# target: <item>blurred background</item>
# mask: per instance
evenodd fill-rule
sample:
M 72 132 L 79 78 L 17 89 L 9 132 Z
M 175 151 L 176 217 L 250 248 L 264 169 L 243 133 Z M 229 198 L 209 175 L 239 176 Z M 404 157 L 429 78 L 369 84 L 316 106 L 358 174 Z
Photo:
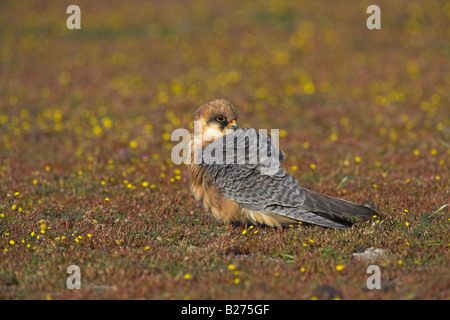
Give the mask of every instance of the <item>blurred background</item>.
M 252 1 L 193 1 L 75 1 L 81 8 L 81 30 L 68 30 L 66 9 L 74 1 L 3 1 L 0 5 L 0 107 L 1 159 L 20 159 L 32 166 L 46 162 L 86 160 L 89 155 L 107 158 L 122 148 L 136 149 L 149 154 L 157 153 L 166 157 L 173 144 L 166 142 L 172 130 L 179 127 L 188 128 L 197 106 L 214 98 L 228 98 L 240 111 L 240 126 L 284 129 L 288 136 L 280 145 L 298 153 L 303 144 L 338 149 L 348 142 L 345 152 L 364 144 L 379 146 L 379 152 L 411 153 L 424 148 L 448 155 L 449 98 L 450 72 L 450 4 L 443 1 L 411 1 L 381 2 L 381 30 L 367 30 L 366 25 L 368 1 L 286 1 L 282 0 Z M 437 142 L 441 134 L 445 144 Z

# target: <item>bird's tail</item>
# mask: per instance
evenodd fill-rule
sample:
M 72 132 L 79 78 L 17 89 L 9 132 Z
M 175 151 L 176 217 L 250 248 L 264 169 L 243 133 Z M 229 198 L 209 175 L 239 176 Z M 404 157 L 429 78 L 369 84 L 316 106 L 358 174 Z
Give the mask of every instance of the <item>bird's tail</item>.
M 306 194 L 305 203 L 304 201 L 303 207 L 307 207 L 308 211 L 313 212 L 322 217 L 330 221 L 331 226 L 345 229 L 351 227 L 352 223 L 343 217 L 344 216 L 362 217 L 366 219 L 381 215 L 375 210 L 375 206 L 370 207 L 366 205 L 360 205 L 346 200 L 326 195 L 303 188 Z M 336 226 L 337 224 L 341 226 Z

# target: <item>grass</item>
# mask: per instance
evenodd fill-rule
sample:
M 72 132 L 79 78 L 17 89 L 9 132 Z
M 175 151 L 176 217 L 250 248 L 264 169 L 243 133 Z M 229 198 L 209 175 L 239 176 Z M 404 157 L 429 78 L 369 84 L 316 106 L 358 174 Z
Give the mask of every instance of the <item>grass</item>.
M 368 30 L 365 26 L 367 1 L 329 3 L 325 2 L 247 1 L 214 2 L 195 0 L 187 2 L 81 1 L 82 30 L 66 30 L 66 6 L 48 1 L 2 2 L 0 15 L 0 299 L 449 299 L 449 194 L 450 114 L 448 40 L 449 5 L 441 2 L 412 3 L 405 1 L 381 4 L 382 30 Z M 279 142 L 288 157 L 283 166 L 307 188 L 357 202 L 374 201 L 384 215 L 384 219 L 359 222 L 350 231 L 333 230 L 304 224 L 281 230 L 240 225 L 222 225 L 203 213 L 188 191 L 186 167 L 172 165 L 170 133 L 177 128 L 189 128 L 196 106 L 217 97 L 229 98 L 239 110 L 239 126 L 284 130 Z M 82 290 L 66 289 L 67 267 L 73 264 L 80 266 Z M 382 290 L 367 290 L 368 265 L 380 265 Z M 352 254 L 371 247 L 387 250 L 374 263 L 355 258 Z

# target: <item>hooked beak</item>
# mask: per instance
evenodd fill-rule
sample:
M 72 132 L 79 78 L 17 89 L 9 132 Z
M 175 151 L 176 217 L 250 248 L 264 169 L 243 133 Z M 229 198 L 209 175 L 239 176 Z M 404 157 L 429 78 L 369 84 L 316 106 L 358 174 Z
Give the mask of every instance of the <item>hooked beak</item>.
M 238 125 L 235 120 L 232 120 L 232 121 L 228 123 L 227 128 L 230 129 L 234 130 L 238 128 Z

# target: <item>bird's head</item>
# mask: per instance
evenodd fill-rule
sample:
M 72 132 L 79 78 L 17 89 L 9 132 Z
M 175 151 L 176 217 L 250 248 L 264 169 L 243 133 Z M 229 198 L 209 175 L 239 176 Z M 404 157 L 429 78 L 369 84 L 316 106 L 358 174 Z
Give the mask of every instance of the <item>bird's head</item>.
M 237 119 L 237 112 L 231 102 L 225 99 L 216 99 L 201 105 L 197 110 L 194 121 L 201 123 L 202 143 L 203 147 L 204 147 L 214 140 L 223 136 L 229 132 L 238 128 Z

